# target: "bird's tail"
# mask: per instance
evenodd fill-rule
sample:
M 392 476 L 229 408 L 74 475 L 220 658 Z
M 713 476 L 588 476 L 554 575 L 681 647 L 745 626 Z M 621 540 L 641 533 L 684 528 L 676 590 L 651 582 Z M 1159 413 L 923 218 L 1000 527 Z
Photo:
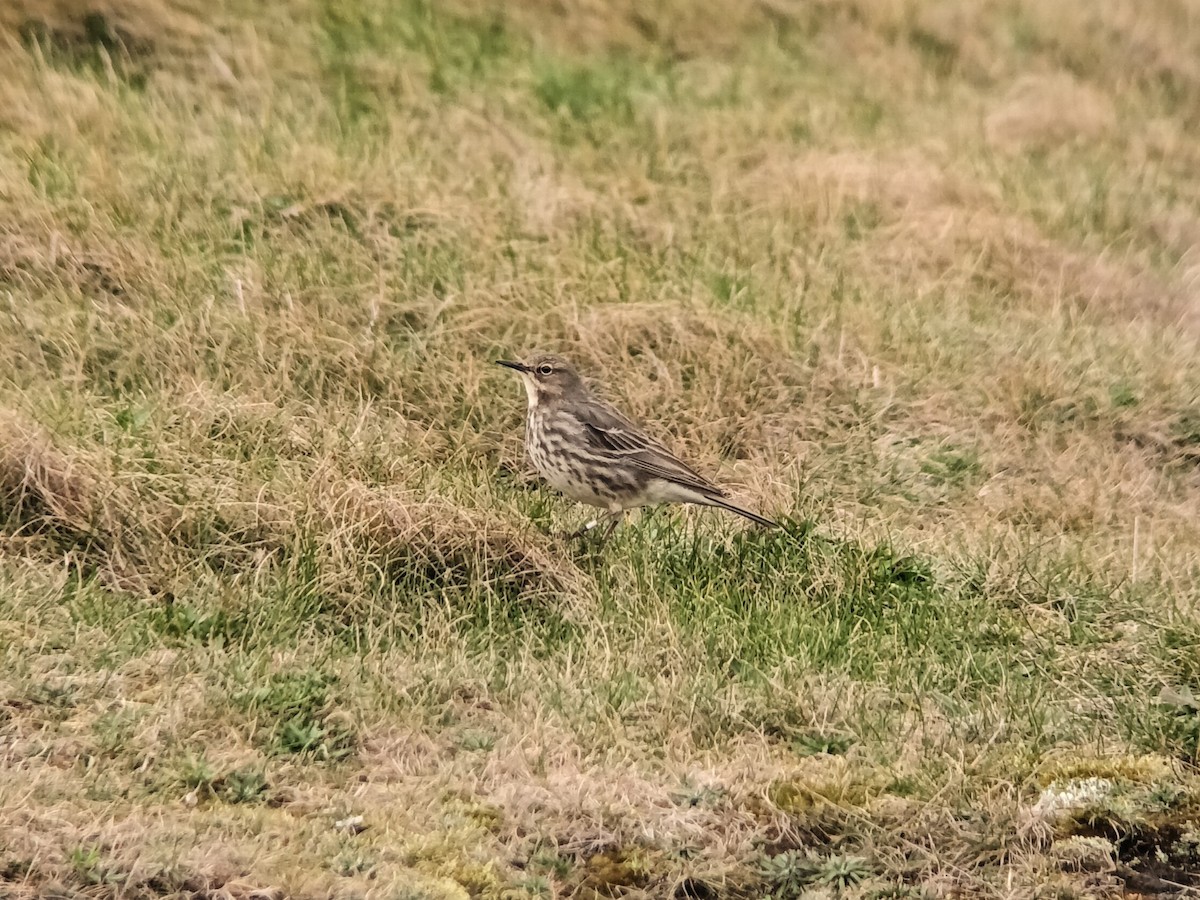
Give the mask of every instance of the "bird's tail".
M 777 523 L 733 503 L 721 497 L 707 497 L 706 502 L 710 504 L 737 514 L 746 518 L 762 526 L 772 528 L 780 527 Z

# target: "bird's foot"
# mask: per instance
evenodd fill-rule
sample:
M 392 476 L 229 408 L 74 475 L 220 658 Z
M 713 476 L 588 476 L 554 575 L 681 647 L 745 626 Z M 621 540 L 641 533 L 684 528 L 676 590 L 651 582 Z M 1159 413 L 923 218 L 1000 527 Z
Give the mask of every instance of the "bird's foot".
M 601 525 L 606 526 L 601 530 L 600 543 L 606 543 L 623 517 L 623 511 L 613 511 L 588 522 L 581 528 L 574 532 L 564 534 L 565 539 L 572 540 L 585 538 Z
M 573 532 L 563 533 L 563 536 L 568 540 L 574 540 L 582 538 L 586 536 L 599 524 L 599 520 L 594 519 L 585 524 L 583 527 Z

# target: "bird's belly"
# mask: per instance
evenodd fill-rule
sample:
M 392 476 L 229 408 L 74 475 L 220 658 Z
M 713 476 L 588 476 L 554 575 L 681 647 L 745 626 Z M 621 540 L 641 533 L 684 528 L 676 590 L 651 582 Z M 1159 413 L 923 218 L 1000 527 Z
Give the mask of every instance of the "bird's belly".
M 602 494 L 592 478 L 588 476 L 588 465 L 582 461 L 557 454 L 551 456 L 542 449 L 530 447 L 530 457 L 536 471 L 550 486 L 576 501 L 602 507 L 610 507 L 613 497 Z
M 638 479 L 626 477 L 602 461 L 572 451 L 556 443 L 548 443 L 544 440 L 531 439 L 526 442 L 532 466 L 549 485 L 573 500 L 606 509 L 629 508 L 640 505 Z M 530 422 L 530 435 L 542 433 L 535 423 Z

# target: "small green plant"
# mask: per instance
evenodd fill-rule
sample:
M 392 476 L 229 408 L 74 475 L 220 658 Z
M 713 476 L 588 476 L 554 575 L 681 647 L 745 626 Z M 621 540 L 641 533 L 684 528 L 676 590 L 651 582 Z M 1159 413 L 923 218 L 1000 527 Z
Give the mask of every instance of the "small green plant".
M 205 612 L 183 603 L 169 605 L 165 610 L 162 631 L 166 635 L 186 641 L 195 641 L 202 644 L 219 643 L 238 636 L 243 632 L 242 624 L 232 619 L 222 610 Z
M 912 776 L 900 776 L 895 778 L 887 785 L 887 792 L 899 797 L 913 797 L 918 795 L 920 788 L 920 781 L 916 778 Z
M 867 861 L 860 857 L 849 855 L 833 855 L 822 860 L 814 866 L 813 875 L 814 883 L 840 889 L 851 887 L 860 883 L 872 874 L 872 869 Z
M 843 224 L 848 240 L 860 240 L 882 223 L 883 219 L 882 213 L 878 205 L 873 202 L 855 203 L 847 209 L 843 216 Z
M 217 773 L 203 754 L 195 755 L 189 754 L 178 764 L 178 779 L 187 787 L 194 790 L 202 789 L 210 791 L 217 778 Z
M 102 714 L 93 724 L 92 729 L 96 739 L 97 748 L 102 755 L 113 757 L 129 748 L 138 719 L 138 715 L 128 710 L 118 710 Z
M 553 884 L 547 876 L 535 875 L 521 879 L 510 889 L 505 890 L 502 894 L 503 900 L 523 900 L 523 898 L 553 898 L 555 894 Z
M 73 848 L 68 855 L 68 861 L 78 879 L 84 884 L 97 887 L 118 885 L 126 881 L 126 874 L 104 863 L 99 847 L 92 845 Z
M 535 86 L 536 96 L 549 111 L 562 114 L 572 119 L 586 122 L 600 115 L 610 116 L 620 121 L 627 121 L 632 117 L 633 111 L 628 79 L 619 71 L 602 67 L 568 66 L 547 66 Z
M 355 751 L 357 737 L 349 722 L 334 709 L 330 695 L 335 678 L 313 669 L 272 674 L 266 683 L 237 695 L 236 701 L 243 707 L 273 721 L 265 742 L 265 749 L 272 754 L 308 755 L 320 760 L 337 761 L 344 759 Z
M 1200 411 L 1188 410 L 1176 418 L 1172 423 L 1170 429 L 1175 442 L 1179 446 L 1185 448 L 1200 447 Z
M 267 790 L 268 784 L 265 774 L 261 770 L 247 768 L 232 771 L 222 779 L 217 790 L 217 794 L 224 802 L 232 804 L 245 804 L 257 802 Z
M 564 856 L 553 850 L 538 850 L 531 856 L 529 864 L 531 869 L 544 870 L 549 876 L 559 880 L 565 880 L 570 874 L 574 866 L 573 861 L 568 857 Z
M 978 478 L 983 471 L 977 452 L 969 448 L 943 447 L 930 455 L 921 465 L 921 471 L 935 484 L 960 487 Z
M 723 786 L 714 784 L 696 784 L 686 779 L 684 784 L 672 794 L 680 805 L 691 807 L 698 807 L 715 808 L 728 799 L 728 792 Z
M 759 868 L 761 877 L 771 896 L 777 900 L 798 900 L 805 887 L 813 882 L 815 868 L 810 856 L 798 850 L 789 850 L 767 857 L 760 861 Z
M 1135 406 L 1139 403 L 1139 398 L 1131 384 L 1125 381 L 1120 381 L 1111 385 L 1109 389 L 1109 398 L 1112 405 L 1118 408 L 1127 408 Z
M 26 694 L 27 702 L 42 708 L 48 717 L 58 720 L 67 719 L 78 702 L 75 690 L 68 687 L 40 683 L 36 683 L 29 688 Z
M 154 411 L 152 407 L 130 404 L 117 410 L 114 414 L 114 420 L 121 429 L 131 434 L 138 432 L 150 421 Z
M 325 722 L 304 714 L 297 714 L 279 724 L 273 732 L 267 749 L 280 754 L 306 754 L 322 760 L 338 761 L 353 753 L 353 733 L 340 726 L 328 726 Z
M 848 735 L 815 731 L 805 731 L 793 737 L 790 743 L 793 750 L 800 756 L 812 756 L 821 754 L 836 755 L 843 755 L 854 745 L 855 741 L 853 737 Z
M 732 306 L 747 306 L 746 301 L 751 294 L 753 288 L 749 274 L 741 271 L 732 272 L 716 272 L 710 278 L 710 288 L 715 299 L 724 304 L 728 304 Z
M 478 729 L 468 729 L 459 736 L 458 744 L 461 749 L 468 752 L 488 752 L 495 748 L 495 736 L 489 732 Z
M 378 867 L 378 859 L 374 854 L 347 849 L 338 854 L 333 861 L 332 868 L 335 873 L 343 877 L 362 876 L 371 877 Z
M 835 855 L 824 857 L 796 850 L 791 850 L 763 859 L 760 864 L 760 874 L 771 892 L 771 896 L 780 900 L 797 900 L 807 886 L 816 885 L 840 890 L 858 885 L 872 874 L 871 866 L 863 858 L 849 855 Z

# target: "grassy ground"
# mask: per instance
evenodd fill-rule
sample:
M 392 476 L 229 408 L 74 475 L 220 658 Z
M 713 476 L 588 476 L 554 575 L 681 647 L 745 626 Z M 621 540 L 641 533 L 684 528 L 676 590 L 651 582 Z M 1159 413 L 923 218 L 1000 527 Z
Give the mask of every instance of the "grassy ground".
M 107 6 L 16 0 L 0 10 L 0 888 L 9 897 L 699 897 L 1106 897 L 1182 890 L 1200 880 L 1200 7 L 1182 0 L 924 2 L 555 3 L 127 0 Z M 740 499 L 788 524 L 770 533 L 710 510 L 644 514 L 603 549 L 558 541 L 584 514 L 538 485 L 522 464 L 523 392 L 492 360 L 538 348 L 561 350 Z

